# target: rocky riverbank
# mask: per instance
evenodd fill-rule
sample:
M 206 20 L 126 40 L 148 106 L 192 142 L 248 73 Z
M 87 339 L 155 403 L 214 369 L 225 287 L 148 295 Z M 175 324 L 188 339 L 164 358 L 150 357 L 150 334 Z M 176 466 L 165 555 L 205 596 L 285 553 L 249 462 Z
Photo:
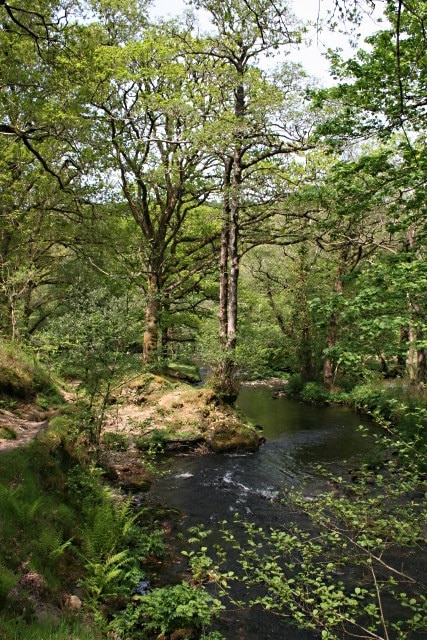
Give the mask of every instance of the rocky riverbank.
M 109 399 L 109 406 L 103 422 L 101 443 L 105 465 L 122 486 L 138 489 L 144 488 L 146 480 L 141 452 L 191 452 L 198 455 L 236 451 L 256 451 L 263 441 L 262 434 L 245 420 L 231 407 L 222 403 L 212 390 L 195 386 L 152 374 L 144 374 L 119 387 Z

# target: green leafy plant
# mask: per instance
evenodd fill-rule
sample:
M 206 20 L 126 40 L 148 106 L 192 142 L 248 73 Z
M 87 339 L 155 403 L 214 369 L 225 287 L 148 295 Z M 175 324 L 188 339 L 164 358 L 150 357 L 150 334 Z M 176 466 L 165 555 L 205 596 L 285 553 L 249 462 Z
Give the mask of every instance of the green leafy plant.
M 196 629 L 199 633 L 205 631 L 213 619 L 223 607 L 219 601 L 202 588 L 197 588 L 186 582 L 168 587 L 154 589 L 145 595 L 137 597 L 137 601 L 128 607 L 126 614 L 127 629 L 138 629 L 141 638 L 150 638 L 152 633 L 168 635 L 179 629 Z
M 330 396 L 329 392 L 324 388 L 324 386 L 315 382 L 308 382 L 304 384 L 304 385 L 300 393 L 300 398 L 305 402 L 323 404 L 329 400 Z
M 19 576 L 13 572 L 7 569 L 0 564 L 0 608 L 5 604 L 6 598 L 13 587 L 16 585 L 19 580 Z
M 119 451 L 126 451 L 129 447 L 129 439 L 127 435 L 123 433 L 119 433 L 107 432 L 102 437 L 102 443 L 104 447 L 110 450 Z
M 0 427 L 0 439 L 10 440 L 14 440 L 17 436 L 16 431 L 12 428 L 8 426 L 4 425 L 4 426 Z
M 2 341 L 0 348 L 0 396 L 5 396 L 12 399 L 29 399 L 33 398 L 40 393 L 50 398 L 51 404 L 57 402 L 61 403 L 63 401 L 53 381 L 44 367 L 40 364 L 35 356 L 31 356 L 15 343 L 10 343 Z
M 325 477 L 332 488 L 307 500 L 303 492 L 294 492 L 287 498 L 295 509 L 308 520 L 306 529 L 290 523 L 282 527 L 267 529 L 237 517 L 232 528 L 227 522 L 222 523 L 223 544 L 208 548 L 209 531 L 201 528 L 192 531 L 193 537 L 188 541 L 197 548 L 185 552 L 197 582 L 214 580 L 222 595 L 234 601 L 233 585 L 236 580 L 247 585 L 248 594 L 241 606 L 259 605 L 279 616 L 286 616 L 299 627 L 317 631 L 324 640 L 335 640 L 354 635 L 373 640 L 410 639 L 425 630 L 427 622 L 427 587 L 415 568 L 403 561 L 405 554 L 420 547 L 425 550 L 427 543 L 425 525 L 427 515 L 423 441 L 418 437 L 397 437 L 394 431 L 388 436 L 382 433 L 378 451 L 394 451 L 391 457 L 369 455 L 371 459 L 347 477 L 333 477 L 324 470 Z M 234 573 L 226 569 L 230 552 L 238 554 L 239 570 Z

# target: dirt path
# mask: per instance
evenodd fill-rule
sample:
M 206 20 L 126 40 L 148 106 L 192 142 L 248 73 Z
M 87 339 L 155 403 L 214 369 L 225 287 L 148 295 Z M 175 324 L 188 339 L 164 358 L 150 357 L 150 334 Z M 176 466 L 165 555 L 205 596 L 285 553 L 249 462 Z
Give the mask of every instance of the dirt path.
M 31 420 L 17 416 L 11 412 L 4 410 L 0 410 L 0 433 L 9 433 L 14 437 L 6 438 L 0 438 L 0 452 L 17 448 L 31 441 L 47 428 L 49 423 L 49 419 L 37 420 Z

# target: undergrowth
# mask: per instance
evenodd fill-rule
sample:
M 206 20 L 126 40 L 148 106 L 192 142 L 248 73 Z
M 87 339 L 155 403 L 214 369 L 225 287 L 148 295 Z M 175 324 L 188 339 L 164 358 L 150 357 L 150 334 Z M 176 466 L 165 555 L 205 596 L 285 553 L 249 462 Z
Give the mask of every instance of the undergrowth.
M 0 397 L 5 403 L 7 399 L 14 401 L 17 399 L 29 401 L 39 395 L 53 403 L 61 402 L 62 399 L 53 380 L 44 368 L 39 363 L 36 357 L 27 354 L 14 343 L 1 342 L 0 347 Z
M 76 447 L 66 439 L 67 425 L 72 433 L 73 413 L 58 419 L 51 430 L 31 444 L 1 454 L 0 477 L 0 637 L 4 640 L 24 639 L 51 640 L 92 640 L 107 632 L 110 622 L 105 610 L 125 607 L 135 586 L 145 575 L 144 564 L 148 555 L 160 557 L 165 549 L 158 532 L 144 527 L 138 519 L 130 500 L 104 485 L 100 469 L 75 457 Z M 67 594 L 75 594 L 76 588 L 83 602 L 83 611 L 92 618 L 92 630 L 79 626 L 73 618 L 61 618 Z M 62 619 L 61 626 L 40 621 L 40 612 L 49 617 L 51 611 Z

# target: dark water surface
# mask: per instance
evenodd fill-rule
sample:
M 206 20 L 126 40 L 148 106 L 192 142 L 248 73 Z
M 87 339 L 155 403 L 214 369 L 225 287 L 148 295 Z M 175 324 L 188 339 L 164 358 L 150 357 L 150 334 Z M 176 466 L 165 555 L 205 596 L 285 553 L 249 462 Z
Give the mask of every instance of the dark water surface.
M 349 409 L 340 407 L 318 407 L 299 403 L 285 397 L 273 398 L 272 388 L 265 385 L 242 387 L 236 406 L 253 422 L 262 426 L 266 441 L 257 453 L 203 456 L 181 456 L 173 459 L 170 472 L 156 481 L 152 488 L 153 497 L 181 511 L 183 515 L 182 527 L 184 531 L 191 526 L 203 524 L 214 531 L 224 519 L 231 521 L 236 513 L 248 520 L 266 528 L 285 525 L 295 521 L 296 515 L 285 503 L 277 499 L 285 496 L 293 486 L 301 489 L 308 497 L 325 488 L 325 483 L 315 466 L 320 464 L 337 474 L 357 464 L 357 459 L 368 452 L 372 444 L 372 438 L 363 434 L 358 428 L 362 423 L 369 428 L 369 421 Z M 255 609 L 225 613 L 218 628 L 227 640 L 310 640 L 320 637 L 316 633 L 300 631 L 273 615 Z

